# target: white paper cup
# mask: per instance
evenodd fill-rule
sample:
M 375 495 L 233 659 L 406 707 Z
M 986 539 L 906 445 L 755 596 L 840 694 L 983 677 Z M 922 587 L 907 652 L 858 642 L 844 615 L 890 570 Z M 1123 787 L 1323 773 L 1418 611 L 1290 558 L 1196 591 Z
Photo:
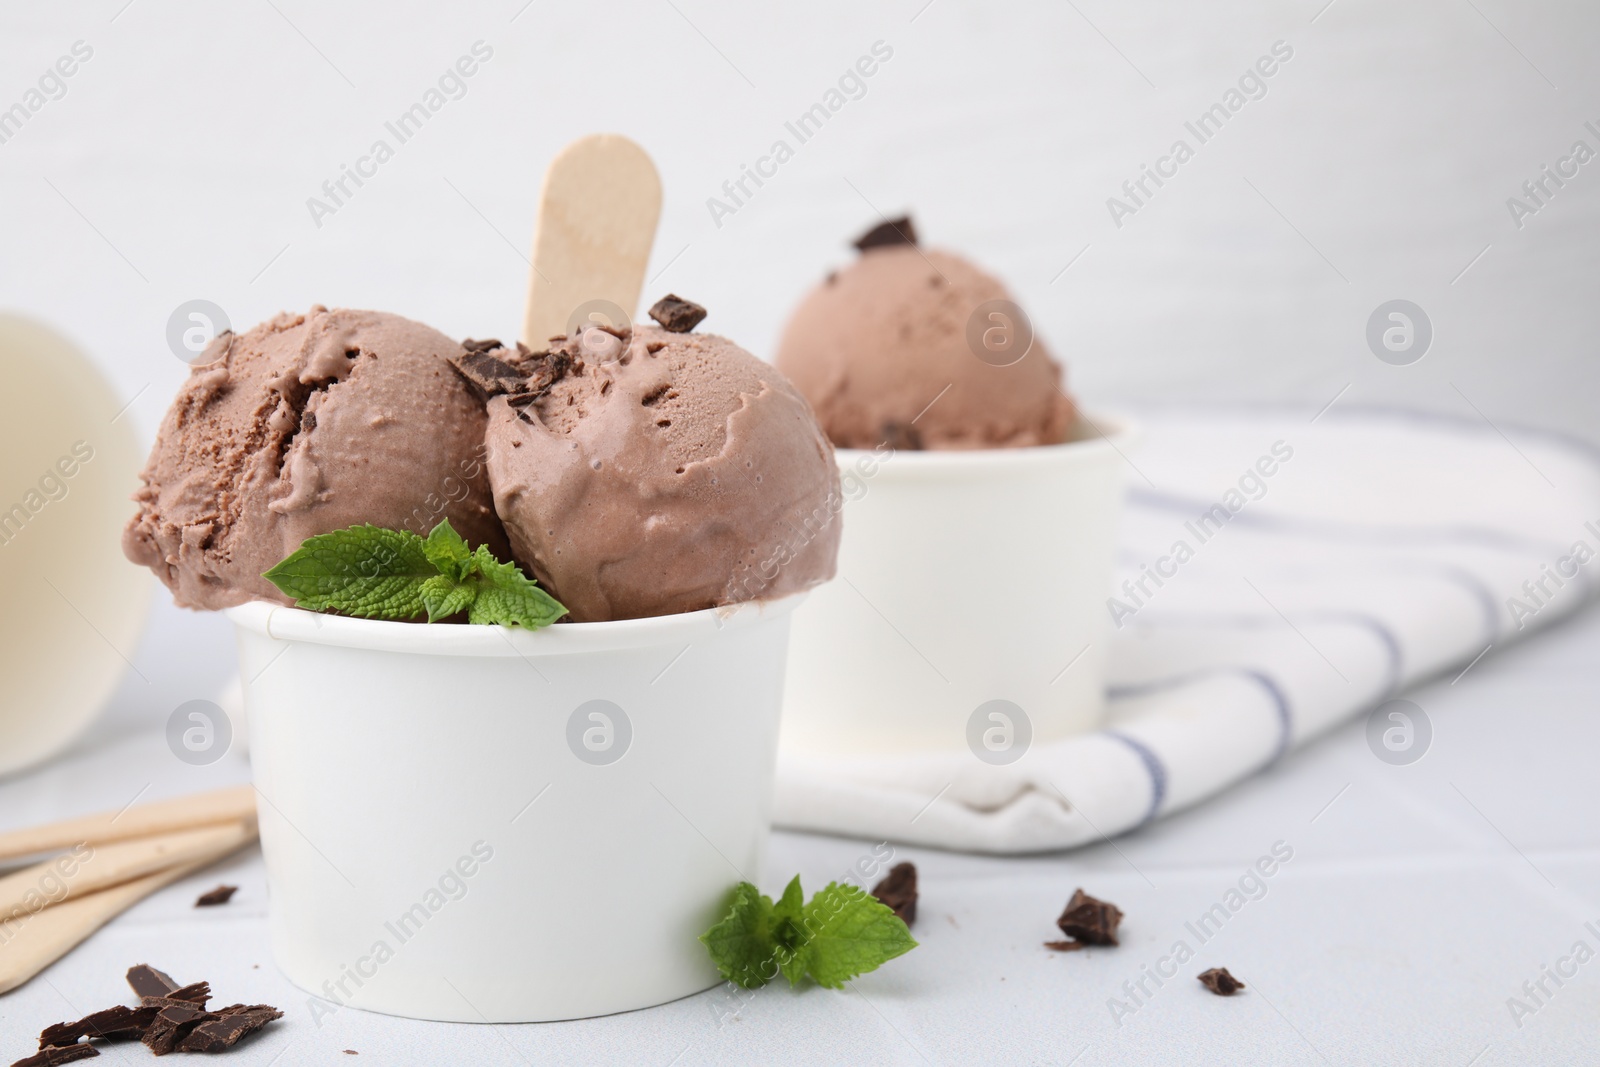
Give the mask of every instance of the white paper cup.
M 69 341 L 35 320 L 0 313 L 0 361 L 6 381 L 6 417 L 0 420 L 0 651 L 0 776 L 37 764 L 68 746 L 94 719 L 128 668 L 146 619 L 153 578 L 124 559 L 120 544 L 122 528 L 135 509 L 129 501 L 143 457 L 124 403 L 86 357 Z
M 318 1023 L 345 1005 L 409 1017 L 464 1022 L 530 1022 L 587 1017 L 656 1005 L 711 987 L 719 977 L 698 937 L 718 920 L 735 882 L 759 879 L 766 839 L 790 611 L 803 596 L 672 616 L 521 631 L 487 626 L 377 622 L 321 615 L 257 602 L 228 610 L 238 632 L 275 957 L 289 980 L 319 999 L 307 1002 Z
M 781 743 L 786 752 L 849 755 L 970 748 L 987 763 L 1012 763 L 1032 744 L 1093 729 L 1102 721 L 1104 667 L 1109 641 L 1107 608 L 1124 486 L 1123 458 L 1133 433 L 1126 421 L 1098 418 L 1077 439 L 1057 446 L 973 451 L 879 452 L 837 450 L 846 498 L 838 580 L 818 589 L 795 615 Z

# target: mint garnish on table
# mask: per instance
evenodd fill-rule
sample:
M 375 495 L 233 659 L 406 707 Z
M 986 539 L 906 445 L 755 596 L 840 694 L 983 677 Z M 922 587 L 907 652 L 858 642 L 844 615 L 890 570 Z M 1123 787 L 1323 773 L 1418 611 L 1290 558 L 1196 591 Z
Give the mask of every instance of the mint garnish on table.
M 466 612 L 469 623 L 513 625 L 535 630 L 552 624 L 568 611 L 513 564 L 500 561 L 482 544 L 474 552 L 445 519 L 424 538 L 412 532 L 360 525 L 307 538 L 298 549 L 263 575 L 302 609 L 378 619 L 407 620 L 425 615 L 430 623 Z
M 776 904 L 747 881 L 737 884 L 727 915 L 700 938 L 724 977 L 745 988 L 757 989 L 781 972 L 794 987 L 808 973 L 820 985 L 838 990 L 845 982 L 917 947 L 905 923 L 888 907 L 858 887 L 831 883 L 804 904 L 799 876 L 793 878 Z

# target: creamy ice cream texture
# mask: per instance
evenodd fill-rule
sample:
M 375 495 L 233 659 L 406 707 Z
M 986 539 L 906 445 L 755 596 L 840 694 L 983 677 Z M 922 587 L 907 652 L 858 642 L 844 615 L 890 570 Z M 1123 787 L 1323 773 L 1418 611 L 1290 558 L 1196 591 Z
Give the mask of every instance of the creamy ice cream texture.
M 529 377 L 522 394 L 496 395 L 488 402 L 488 470 L 497 511 L 506 524 L 516 558 L 580 621 L 626 619 L 690 611 L 801 590 L 833 577 L 840 531 L 840 482 L 832 451 L 801 394 L 773 368 L 723 337 L 636 325 L 626 332 L 596 326 L 551 341 L 549 352 L 499 349 L 491 354 Z M 662 317 L 680 331 L 687 327 L 669 315 Z
M 1063 389 L 1061 368 L 1037 337 L 1021 360 L 1004 366 L 979 358 L 969 338 L 969 322 L 986 302 L 1011 300 L 1003 284 L 965 259 L 946 252 L 918 248 L 908 219 L 876 228 L 857 243 L 862 253 L 854 263 L 830 276 L 803 299 L 781 335 L 775 362 L 811 404 L 828 437 L 839 447 L 874 448 L 886 442 L 896 448 L 969 449 L 1047 445 L 1066 441 L 1076 421 L 1075 407 Z
M 130 560 L 149 567 L 170 587 L 179 605 L 216 610 L 254 599 L 288 602 L 262 574 L 314 535 L 362 523 L 426 533 L 445 517 L 472 545 L 485 544 L 501 559 L 509 556 L 505 533 L 495 514 L 483 460 L 486 417 L 480 398 L 447 360 L 461 351 L 456 342 L 426 326 L 388 313 L 314 307 L 305 315 L 283 314 L 240 335 L 222 334 L 202 357 L 167 412 L 135 497 L 139 511 L 124 531 L 123 549 Z

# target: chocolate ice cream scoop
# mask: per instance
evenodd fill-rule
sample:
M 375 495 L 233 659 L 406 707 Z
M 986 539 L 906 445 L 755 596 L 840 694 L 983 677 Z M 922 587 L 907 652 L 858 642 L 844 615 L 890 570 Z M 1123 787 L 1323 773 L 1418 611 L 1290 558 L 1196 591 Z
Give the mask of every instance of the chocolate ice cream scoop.
M 996 323 L 1015 329 L 1011 313 L 992 321 L 988 312 L 1010 296 L 1000 282 L 958 255 L 916 247 L 908 219 L 876 228 L 857 243 L 863 253 L 855 263 L 831 276 L 803 299 L 781 335 L 775 362 L 809 401 L 835 446 L 870 449 L 886 443 L 895 448 L 968 449 L 1046 445 L 1064 442 L 1076 420 L 1075 406 L 1061 390 L 1061 368 L 1036 337 L 1015 362 L 975 350 L 976 341 Z
M 307 537 L 362 523 L 426 533 L 445 517 L 473 546 L 484 542 L 502 559 L 509 553 L 503 529 L 494 513 L 483 461 L 485 416 L 480 399 L 448 362 L 461 346 L 427 326 L 388 313 L 314 307 L 305 315 L 283 314 L 240 335 L 222 334 L 202 357 L 165 416 L 135 499 L 140 508 L 123 533 L 127 558 L 150 568 L 171 588 L 178 605 L 218 610 L 256 598 L 288 603 L 261 574 L 295 550 Z
M 840 532 L 840 482 L 832 451 L 801 395 L 776 370 L 722 337 L 638 325 L 627 332 L 595 327 L 552 341 L 549 352 L 499 350 L 493 355 L 527 375 L 527 388 L 489 400 L 488 469 L 497 510 L 506 526 L 515 556 L 581 623 L 685 612 L 806 589 L 833 576 Z

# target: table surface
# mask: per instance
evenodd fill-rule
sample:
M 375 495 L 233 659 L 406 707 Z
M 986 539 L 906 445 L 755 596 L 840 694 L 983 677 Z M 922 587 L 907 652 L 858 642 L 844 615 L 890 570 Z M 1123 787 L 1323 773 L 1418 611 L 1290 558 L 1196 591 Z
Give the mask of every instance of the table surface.
M 1494 648 L 1459 679 L 1444 678 L 1410 693 L 1434 728 L 1427 755 L 1412 766 L 1389 766 L 1368 750 L 1361 721 L 1349 723 L 1218 798 L 1121 838 L 1072 852 L 1004 859 L 898 847 L 920 870 L 922 895 L 914 931 L 922 947 L 840 992 L 771 986 L 740 1002 L 718 989 L 652 1009 L 587 1021 L 493 1027 L 416 1022 L 346 1009 L 315 1022 L 306 998 L 275 970 L 267 943 L 265 870 L 254 848 L 146 899 L 23 988 L 0 999 L 0 1062 L 27 1054 L 42 1026 L 129 998 L 121 974 L 132 963 L 150 961 L 184 980 L 207 978 L 225 1002 L 275 1003 L 287 1016 L 231 1056 L 238 1064 L 326 1064 L 349 1048 L 365 1063 L 497 1063 L 756 1064 L 760 1063 L 1275 1064 L 1570 1064 L 1600 1053 L 1595 1001 L 1600 964 L 1586 965 L 1600 941 L 1584 923 L 1600 924 L 1600 831 L 1590 816 L 1600 801 L 1600 723 L 1592 709 L 1600 683 L 1600 611 L 1591 610 L 1524 644 Z M 247 761 L 234 753 L 205 769 L 177 765 L 155 724 L 117 711 L 55 764 L 0 782 L 0 829 L 246 779 Z M 1057 913 L 1078 885 L 1126 911 L 1121 946 L 1060 955 L 1044 948 Z M 774 878 L 797 870 L 811 886 L 839 876 L 872 842 L 781 832 L 773 836 L 768 867 Z M 1189 928 L 1279 841 L 1294 855 L 1248 899 L 1203 944 Z M 158 610 L 159 641 L 203 648 L 216 637 L 205 618 Z M 1249 987 L 1231 1000 L 1211 996 L 1191 975 L 1225 965 Z M 1158 986 L 1148 975 L 1181 939 L 1196 956 Z M 195 910 L 194 896 L 222 880 L 242 887 L 229 906 Z M 123 1061 L 143 1060 L 143 1049 L 114 1046 L 105 1053 Z M 1555 983 L 1542 968 L 1577 972 Z M 1581 941 L 1591 950 L 1563 964 Z

